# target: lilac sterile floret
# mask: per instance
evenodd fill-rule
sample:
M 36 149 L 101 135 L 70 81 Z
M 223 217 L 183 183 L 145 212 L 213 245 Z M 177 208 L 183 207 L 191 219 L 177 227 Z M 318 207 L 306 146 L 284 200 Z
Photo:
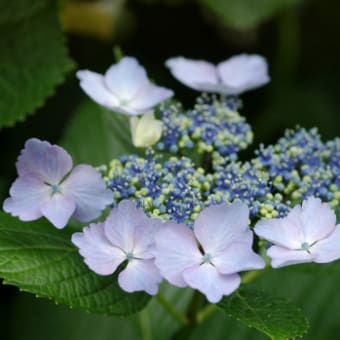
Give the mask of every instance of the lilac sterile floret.
M 112 202 L 112 192 L 108 189 L 100 174 L 92 167 L 88 165 L 79 165 L 72 169 L 73 164 L 71 157 L 63 148 L 35 138 L 31 138 L 25 143 L 25 147 L 18 158 L 16 165 L 19 176 L 12 185 L 10 189 L 10 197 L 4 201 L 3 209 L 24 221 L 30 221 L 45 216 L 56 228 L 63 228 L 71 217 L 83 222 L 87 222 L 100 216 L 103 209 Z
M 91 270 L 101 275 L 109 275 L 115 272 L 120 264 L 127 260 L 127 266 L 119 273 L 118 282 L 121 288 L 127 292 L 144 291 L 151 295 L 157 294 L 158 286 L 162 279 L 162 277 L 158 269 L 155 265 L 153 252 L 154 248 L 154 231 L 160 227 L 161 221 L 157 219 L 147 217 L 142 210 L 137 208 L 133 201 L 124 200 L 119 203 L 118 207 L 113 209 L 104 223 L 93 224 L 84 228 L 82 232 L 75 233 L 72 237 L 72 241 L 79 249 L 79 253 L 84 257 L 84 261 Z

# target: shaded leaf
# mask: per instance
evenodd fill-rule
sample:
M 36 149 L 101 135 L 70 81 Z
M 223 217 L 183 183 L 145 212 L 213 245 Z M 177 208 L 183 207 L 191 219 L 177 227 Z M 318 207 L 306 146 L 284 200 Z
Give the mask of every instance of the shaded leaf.
M 226 24 L 236 29 L 243 30 L 251 29 L 257 26 L 257 25 L 273 16 L 278 12 L 293 6 L 303 1 L 301 0 L 226 0 L 198 0 L 221 19 Z
M 94 313 L 99 313 L 111 315 L 127 315 L 142 309 L 147 303 L 150 297 L 146 294 L 142 293 L 128 294 L 121 290 L 117 283 L 117 273 L 110 276 L 98 276 L 87 268 L 77 250 L 70 241 L 71 235 L 67 230 L 61 231 L 54 228 L 47 222 L 43 220 L 32 222 L 22 222 L 4 213 L 0 213 L 0 277 L 4 278 L 5 283 L 18 286 L 22 290 L 33 293 L 39 296 L 52 299 L 58 303 L 65 304 L 71 307 L 78 308 Z
M 8 8 L 1 2 L 0 9 L 5 8 L 5 13 L 20 11 L 16 14 L 25 20 L 11 24 L 1 25 L 6 17 L 4 13 L 0 13 L 0 90 L 1 94 L 0 105 L 0 126 L 10 126 L 18 121 L 22 121 L 27 114 L 31 113 L 44 103 L 45 99 L 53 93 L 55 89 L 64 79 L 65 73 L 73 67 L 72 61 L 68 58 L 63 35 L 59 23 L 56 3 L 45 0 L 45 8 L 43 1 L 34 2 L 21 0 L 21 1 L 10 1 Z M 27 14 L 24 10 L 24 3 L 27 9 Z
M 248 289 L 241 289 L 229 297 L 225 297 L 218 305 L 230 316 L 244 323 L 249 327 L 253 327 L 261 331 L 267 335 L 272 339 L 289 339 L 298 337 L 304 335 L 308 328 L 308 321 L 299 308 L 284 299 L 271 296 L 269 294 L 254 290 Z
M 110 111 L 87 99 L 75 112 L 66 130 L 63 138 L 61 144 L 70 152 L 76 163 L 88 163 L 94 165 L 108 164 L 112 159 L 124 154 L 135 153 L 139 151 L 132 145 L 128 117 L 124 115 Z

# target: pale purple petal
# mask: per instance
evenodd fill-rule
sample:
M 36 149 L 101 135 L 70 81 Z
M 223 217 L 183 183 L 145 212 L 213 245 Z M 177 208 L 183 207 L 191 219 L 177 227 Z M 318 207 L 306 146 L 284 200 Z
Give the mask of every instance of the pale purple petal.
M 47 185 L 42 182 L 37 178 L 25 175 L 16 179 L 12 185 L 10 189 L 10 198 L 5 199 L 3 206 L 4 211 L 10 213 L 14 216 L 18 216 L 20 220 L 25 221 L 30 221 L 35 220 L 41 217 L 42 213 L 40 209 L 40 204 L 49 199 L 51 194 L 51 188 Z
M 141 88 L 149 83 L 145 69 L 138 63 L 137 59 L 130 57 L 123 57 L 118 63 L 113 65 L 109 68 L 105 74 L 105 83 L 112 93 L 115 94 L 120 101 L 130 101 L 137 93 Z
M 137 112 L 144 113 L 148 111 L 161 102 L 173 96 L 174 95 L 173 91 L 163 87 L 157 86 L 151 83 L 148 83 L 139 89 L 135 96 L 131 100 L 131 101 L 128 105 L 128 107 Z
M 222 252 L 215 255 L 212 260 L 213 263 L 217 269 L 221 274 L 231 274 L 243 271 L 257 269 L 262 269 L 265 267 L 265 263 L 263 259 L 257 254 L 252 250 L 253 234 L 251 230 L 247 230 L 246 232 L 240 233 L 238 238 L 234 239 L 233 243 L 229 245 L 227 249 Z
M 72 215 L 75 209 L 75 205 L 74 200 L 63 195 L 59 193 L 55 193 L 51 198 L 43 202 L 40 207 L 42 213 L 56 228 L 60 229 L 65 227 L 68 221 Z
M 162 277 L 158 269 L 155 265 L 153 260 L 133 260 L 128 263 L 127 268 L 120 273 L 118 278 L 118 282 L 121 288 L 127 292 L 144 291 L 151 295 L 155 295 L 158 291 L 158 287 L 161 281 L 162 281 Z
M 107 237 L 113 245 L 119 247 L 126 252 L 134 252 L 135 244 L 135 232 L 137 228 L 142 227 L 142 228 L 148 225 L 149 219 L 146 215 L 142 209 L 138 209 L 135 202 L 127 200 L 122 200 L 119 204 L 117 208 L 113 208 L 105 222 L 105 232 Z M 150 232 L 146 229 L 146 233 Z M 141 244 L 144 241 L 140 240 Z
M 199 214 L 194 224 L 194 232 L 198 240 L 206 253 L 213 255 L 222 251 L 232 244 L 234 239 L 237 238 L 240 233 L 242 233 L 248 229 L 249 210 L 245 204 L 240 202 L 235 202 L 232 204 L 225 204 L 227 203 L 207 207 Z
M 201 263 L 202 259 L 202 255 L 199 250 L 193 233 L 190 229 L 183 224 L 178 224 L 171 222 L 169 222 L 164 224 L 156 234 L 155 239 L 156 246 L 155 251 L 155 262 L 164 278 L 174 285 L 185 288 L 186 284 L 183 279 L 182 274 L 183 270 L 197 264 Z
M 51 145 L 50 143 L 34 138 L 32 138 L 26 141 L 25 146 L 18 158 L 16 165 L 19 176 L 29 175 L 35 177 L 45 183 L 57 185 L 72 168 L 72 158 L 64 149 L 56 145 Z
M 299 206 L 295 206 L 292 210 L 287 217 L 283 218 L 269 219 L 263 219 L 258 222 L 255 227 L 254 230 L 257 235 L 273 243 L 287 248 L 294 249 L 300 249 L 302 244 L 304 241 L 304 237 L 302 229 L 301 224 L 297 218 L 298 214 L 298 210 L 302 208 Z
M 304 250 L 293 250 L 286 248 L 278 246 L 273 246 L 268 249 L 267 254 L 272 260 L 270 265 L 275 268 L 301 263 L 312 262 L 314 258 L 314 254 L 308 252 Z
M 311 252 L 315 255 L 314 262 L 321 263 L 325 263 L 329 262 L 334 261 L 340 258 L 340 225 L 337 225 L 332 233 L 326 238 L 318 242 L 313 246 L 311 248 Z
M 270 80 L 268 73 L 268 66 L 265 58 L 259 55 L 254 55 L 243 54 L 234 56 L 225 61 L 218 64 L 217 68 L 219 77 L 222 81 L 222 84 L 228 88 L 227 94 L 236 95 L 240 94 L 248 90 L 254 89 L 262 86 L 269 82 Z
M 219 87 L 219 83 L 216 71 L 216 67 L 212 64 L 208 62 L 201 60 L 197 60 L 187 59 L 183 57 L 174 57 L 176 58 L 171 58 L 166 61 L 166 65 L 170 70 L 170 71 L 175 78 L 187 86 L 196 90 L 203 91 L 212 92 L 216 92 L 216 86 Z
M 99 172 L 95 170 L 92 166 L 86 165 L 77 165 L 72 171 L 68 178 L 62 183 L 61 188 L 62 193 L 66 196 L 73 199 L 76 205 L 76 208 L 73 215 L 74 218 L 82 222 L 87 222 L 100 216 L 103 210 L 108 204 L 112 203 L 113 198 L 111 190 L 107 189 L 106 185 Z
M 314 197 L 310 197 L 302 203 L 301 219 L 302 221 L 301 229 L 303 230 L 305 241 L 311 244 L 326 237 L 328 235 L 334 230 L 336 223 L 336 216 L 330 206 L 326 203 L 322 203 L 320 199 Z
M 148 216 L 147 220 L 143 218 L 140 222 L 141 222 L 135 230 L 134 235 L 134 246 L 133 253 L 136 258 L 149 259 L 154 258 L 155 237 L 155 233 L 163 227 L 163 223 L 160 219 L 156 218 L 149 218 Z
M 220 301 L 224 295 L 229 295 L 239 287 L 241 280 L 238 274 L 230 275 L 223 275 L 218 272 L 215 267 L 210 264 L 206 263 L 204 264 L 195 266 L 184 270 L 183 275 L 184 279 L 189 286 L 198 290 L 205 295 L 208 300 L 212 303 L 216 303 Z
M 79 232 L 72 235 L 72 243 L 76 245 L 79 249 L 79 253 L 84 257 L 84 261 L 91 270 L 101 275 L 109 275 L 116 271 L 117 267 L 126 259 L 125 253 L 120 249 L 111 244 L 106 237 L 104 230 L 104 223 L 99 223 L 97 224 L 92 224 L 88 227 L 85 227 L 82 232 Z
M 77 76 L 80 81 L 80 85 L 84 92 L 92 99 L 99 104 L 107 108 L 112 110 L 119 106 L 119 101 L 117 97 L 112 93 L 110 91 L 106 86 L 104 81 L 104 77 L 100 74 L 90 71 L 86 70 L 82 70 L 77 72 Z

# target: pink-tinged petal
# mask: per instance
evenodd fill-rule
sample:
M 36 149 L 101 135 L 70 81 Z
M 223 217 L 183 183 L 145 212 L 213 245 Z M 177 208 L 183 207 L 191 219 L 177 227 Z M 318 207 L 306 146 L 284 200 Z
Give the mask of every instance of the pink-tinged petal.
M 84 92 L 93 100 L 99 104 L 109 109 L 113 110 L 119 105 L 119 101 L 117 97 L 112 93 L 110 91 L 106 86 L 104 81 L 104 77 L 100 74 L 90 71 L 86 70 L 82 70 L 77 72 L 77 76 L 80 81 L 80 85 Z
M 257 269 L 262 269 L 265 267 L 265 263 L 263 259 L 257 254 L 253 252 L 252 247 L 253 239 L 253 235 L 252 231 L 248 230 L 238 235 L 240 236 L 236 239 L 234 239 L 233 243 L 229 245 L 227 249 L 222 252 L 215 255 L 212 260 L 213 263 L 217 269 L 221 274 L 231 274 L 243 271 Z
M 75 204 L 74 200 L 63 195 L 59 193 L 55 193 L 51 198 L 43 202 L 40 207 L 42 213 L 56 228 L 61 229 L 65 227 L 68 221 L 72 215 L 75 209 Z
M 161 281 L 162 281 L 162 277 L 158 269 L 155 265 L 153 260 L 133 260 L 128 263 L 126 268 L 120 273 L 118 278 L 118 282 L 121 288 L 127 292 L 144 291 L 151 295 L 155 295 L 158 291 L 158 287 Z
M 185 287 L 186 283 L 183 279 L 182 274 L 185 269 L 202 262 L 202 255 L 199 250 L 193 233 L 190 229 L 183 224 L 178 224 L 171 222 L 169 222 L 164 224 L 156 234 L 155 237 L 155 242 L 156 246 L 154 254 L 155 254 L 155 262 L 164 278 L 174 285 L 181 287 Z
M 233 241 L 241 233 L 248 229 L 249 210 L 245 204 L 240 202 L 235 202 L 232 204 L 225 204 L 227 203 L 207 207 L 199 214 L 194 224 L 194 232 L 198 240 L 202 246 L 205 253 L 208 253 L 213 256 L 227 248 Z
M 323 202 L 318 198 L 310 197 L 302 203 L 301 217 L 302 223 L 301 227 L 304 233 L 305 241 L 311 244 L 326 237 L 328 235 L 334 230 L 336 223 L 336 215 L 328 204 Z
M 267 254 L 271 259 L 271 267 L 275 268 L 301 263 L 312 262 L 314 258 L 314 254 L 308 252 L 304 250 L 293 250 L 286 248 L 278 246 L 273 246 L 268 249 Z
M 219 76 L 224 86 L 228 87 L 227 94 L 236 95 L 240 94 L 246 91 L 260 87 L 268 83 L 270 80 L 268 73 L 268 66 L 265 58 L 258 55 L 252 55 L 242 54 L 230 58 L 227 60 L 218 64 L 217 68 Z
M 340 225 L 337 225 L 332 233 L 326 238 L 318 242 L 313 246 L 312 246 L 310 250 L 314 254 L 315 258 L 314 257 L 314 262 L 321 263 L 325 263 L 334 261 L 340 259 Z
M 72 235 L 72 243 L 78 247 L 80 255 L 84 257 L 84 261 L 91 270 L 101 275 L 109 275 L 116 271 L 117 267 L 126 259 L 125 253 L 120 249 L 112 245 L 107 239 L 104 230 L 104 223 L 100 223 L 96 224 L 92 224 L 88 227 L 83 228 L 83 232 L 79 232 Z
M 62 148 L 56 145 L 52 145 L 49 143 L 35 138 L 31 138 L 25 142 L 25 147 L 18 158 L 16 165 L 19 176 L 29 175 L 35 177 L 41 181 L 49 184 L 56 185 L 60 182 L 67 173 L 71 170 L 73 165 L 71 156 Z
M 50 198 L 51 194 L 51 188 L 39 180 L 37 178 L 25 175 L 16 179 L 12 185 L 10 189 L 10 198 L 5 199 L 3 206 L 4 211 L 10 213 L 14 216 L 18 216 L 20 220 L 25 221 L 30 221 L 35 220 L 41 217 L 42 215 L 40 208 L 41 203 Z
M 206 263 L 204 264 L 195 266 L 184 270 L 183 275 L 184 279 L 189 286 L 198 290 L 205 295 L 209 302 L 216 303 L 220 301 L 224 295 L 229 295 L 239 287 L 241 280 L 238 274 L 230 275 L 223 275 L 218 272 L 215 267 L 210 264 Z
M 254 230 L 257 235 L 277 245 L 288 248 L 293 249 L 300 249 L 304 241 L 304 237 L 300 221 L 294 215 L 300 215 L 296 212 L 302 207 L 296 205 L 292 210 L 287 217 L 283 218 L 269 219 L 263 219 L 258 222 L 255 227 Z
M 174 92 L 166 88 L 160 87 L 155 85 L 150 82 L 139 89 L 135 96 L 132 99 L 128 106 L 130 108 L 141 113 L 148 111 L 161 102 L 173 96 Z
M 171 58 L 166 61 L 166 65 L 170 70 L 170 71 L 175 78 L 182 83 L 191 88 L 200 91 L 215 92 L 215 88 L 219 83 L 216 71 L 216 67 L 212 64 L 208 62 L 201 60 L 197 60 L 187 59 L 183 57 L 174 57 L 176 58 Z
M 61 185 L 61 192 L 66 196 L 72 199 L 76 204 L 76 208 L 72 217 L 82 222 L 87 222 L 100 216 L 104 208 L 112 202 L 112 194 L 111 190 L 107 189 L 106 185 L 99 172 L 95 170 L 92 166 L 86 165 L 77 165 L 68 177 Z
M 135 233 L 136 229 L 140 227 L 142 228 L 148 225 L 149 219 L 146 215 L 142 209 L 138 209 L 135 202 L 127 200 L 122 200 L 119 204 L 117 208 L 113 208 L 105 222 L 105 233 L 107 237 L 113 245 L 119 247 L 126 252 L 130 252 L 134 253 L 135 243 Z M 150 231 L 146 228 L 146 234 Z M 140 240 L 141 244 L 143 242 Z
M 119 101 L 130 101 L 137 93 L 141 88 L 149 83 L 145 69 L 138 63 L 137 59 L 130 57 L 124 57 L 117 63 L 113 65 L 109 68 L 105 74 L 105 83 L 112 93 L 116 95 Z

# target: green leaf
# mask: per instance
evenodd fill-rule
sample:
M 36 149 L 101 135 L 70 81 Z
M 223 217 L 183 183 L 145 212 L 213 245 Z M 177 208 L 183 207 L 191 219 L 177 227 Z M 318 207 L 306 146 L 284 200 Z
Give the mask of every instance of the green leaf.
M 299 308 L 284 299 L 271 296 L 269 294 L 250 289 L 241 289 L 229 297 L 224 298 L 218 305 L 230 316 L 242 322 L 248 326 L 256 328 L 266 334 L 272 339 L 278 340 L 295 338 L 304 335 L 308 328 L 308 321 Z
M 0 277 L 4 278 L 5 283 L 18 286 L 22 290 L 33 293 L 39 296 L 53 299 L 56 303 L 65 304 L 73 308 L 79 308 L 94 313 L 99 313 L 111 315 L 127 315 L 141 310 L 147 303 L 150 297 L 144 293 L 128 294 L 121 290 L 117 283 L 117 273 L 110 276 L 99 276 L 89 270 L 78 253 L 77 248 L 73 246 L 70 240 L 72 234 L 67 230 L 59 231 L 43 220 L 32 222 L 22 222 L 4 213 L 0 213 Z
M 56 86 L 63 82 L 66 72 L 72 68 L 73 64 L 68 57 L 63 35 L 59 23 L 56 2 L 48 1 L 8 1 L 8 7 L 6 1 L 1 0 L 0 9 L 4 9 L 5 13 L 0 14 L 0 91 L 1 95 L 0 104 L 0 126 L 10 126 L 18 121 L 22 121 L 26 115 L 31 113 L 44 103 L 45 99 L 54 93 Z M 9 17 L 5 24 L 6 13 L 16 13 L 14 17 Z M 12 23 L 20 19 L 24 20 Z
M 303 0 L 225 0 L 198 0 L 221 19 L 226 24 L 238 30 L 248 30 L 253 28 L 262 22 L 272 17 L 280 11 L 296 5 Z
M 87 99 L 75 112 L 66 130 L 61 143 L 63 147 L 71 153 L 75 163 L 88 163 L 94 165 L 108 164 L 112 159 L 124 154 L 138 153 L 138 150 L 132 145 L 128 117 L 124 115 L 110 111 Z

